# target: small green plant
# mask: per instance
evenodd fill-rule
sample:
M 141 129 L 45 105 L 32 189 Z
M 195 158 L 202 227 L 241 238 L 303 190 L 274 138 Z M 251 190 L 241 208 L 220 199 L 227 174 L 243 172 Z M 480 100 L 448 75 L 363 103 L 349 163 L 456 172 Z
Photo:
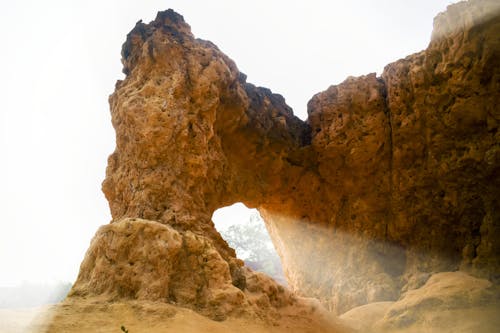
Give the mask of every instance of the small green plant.
M 121 327 L 121 331 L 123 331 L 125 333 L 129 333 L 129 331 L 125 328 L 126 327 L 122 325 Z

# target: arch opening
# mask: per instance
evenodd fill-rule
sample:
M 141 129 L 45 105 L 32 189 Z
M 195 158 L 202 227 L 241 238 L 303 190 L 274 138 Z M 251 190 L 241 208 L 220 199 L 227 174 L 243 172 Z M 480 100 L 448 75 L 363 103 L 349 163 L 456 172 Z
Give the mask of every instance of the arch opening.
M 235 203 L 235 204 L 217 209 L 213 214 L 212 219 L 217 230 L 223 238 L 236 252 L 238 258 L 243 260 L 248 267 L 255 271 L 258 271 L 266 274 L 282 285 L 287 286 L 287 283 L 280 258 L 271 239 L 264 222 L 257 209 L 251 209 L 247 207 L 242 203 Z

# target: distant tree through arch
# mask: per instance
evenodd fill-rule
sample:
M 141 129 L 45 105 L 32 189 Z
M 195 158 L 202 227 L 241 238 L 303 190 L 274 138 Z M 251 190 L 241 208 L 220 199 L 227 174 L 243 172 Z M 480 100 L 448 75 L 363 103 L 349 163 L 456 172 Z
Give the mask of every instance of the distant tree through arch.
M 221 208 L 214 213 L 214 222 L 221 235 L 236 252 L 238 257 L 243 260 L 247 266 L 256 271 L 265 273 L 281 284 L 286 286 L 287 284 L 280 259 L 275 249 L 263 220 L 257 210 L 247 208 L 241 204 Z M 234 211 L 237 209 L 239 213 L 237 218 L 234 217 Z

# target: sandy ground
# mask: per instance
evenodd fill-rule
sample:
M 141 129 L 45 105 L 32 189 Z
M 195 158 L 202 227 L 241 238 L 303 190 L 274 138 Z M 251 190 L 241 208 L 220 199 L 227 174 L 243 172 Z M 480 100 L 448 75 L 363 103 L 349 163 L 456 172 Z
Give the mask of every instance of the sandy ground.
M 248 333 L 323 333 L 346 333 L 350 331 L 342 326 L 332 317 L 326 313 L 317 312 L 313 313 L 295 313 L 295 308 L 283 309 L 276 318 L 264 320 L 257 318 L 232 318 L 219 322 L 211 320 L 191 310 L 161 303 L 133 301 L 129 302 L 104 303 L 93 300 L 78 301 L 78 303 L 67 301 L 57 305 L 31 309 L 13 310 L 0 309 L 0 333 L 59 332 L 90 333 L 88 332 L 117 333 L 121 332 L 121 326 L 125 327 L 129 333 L 146 332 L 154 333 L 159 332 L 183 332 L 187 333 L 204 332 L 231 333 L 235 332 Z
M 51 306 L 46 306 L 42 307 L 31 308 L 15 309 L 0 309 L 0 332 L 4 333 L 22 333 L 30 331 L 29 327 L 31 323 L 37 320 L 39 316 L 44 317 L 46 313 L 50 310 Z
M 433 275 L 421 288 L 409 291 L 396 302 L 382 302 L 367 304 L 350 310 L 338 318 L 317 306 L 292 306 L 268 313 L 264 319 L 247 313 L 240 317 L 231 317 L 224 321 L 214 321 L 191 310 L 170 304 L 158 302 L 135 301 L 108 302 L 94 298 L 70 298 L 57 305 L 28 309 L 0 309 L 0 333 L 62 332 L 67 333 L 87 333 L 91 332 L 120 333 L 123 325 L 130 333 L 145 332 L 156 333 L 183 332 L 187 333 L 210 332 L 230 333 L 234 332 L 249 333 L 346 333 L 350 332 L 371 333 L 498 333 L 500 325 L 500 300 L 498 287 L 487 280 L 476 278 L 462 272 L 444 272 Z

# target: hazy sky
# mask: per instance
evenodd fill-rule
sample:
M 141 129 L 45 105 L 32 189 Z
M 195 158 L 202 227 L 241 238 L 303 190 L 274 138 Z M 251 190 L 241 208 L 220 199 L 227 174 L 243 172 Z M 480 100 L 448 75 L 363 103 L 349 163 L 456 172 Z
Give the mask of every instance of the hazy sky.
M 249 82 L 267 87 L 283 95 L 299 117 L 306 118 L 306 102 L 316 93 L 344 80 L 348 76 L 380 72 L 386 64 L 425 48 L 429 42 L 433 17 L 452 2 L 448 0 L 280 1 L 185 1 L 68 0 L 24 1 L 3 1 L 0 5 L 0 26 L 2 33 L 0 56 L 2 71 L 0 82 L 0 209 L 1 213 L 0 252 L 0 286 L 16 284 L 22 281 L 74 280 L 86 249 L 98 226 L 110 222 L 108 207 L 99 187 L 104 177 L 107 156 L 114 150 L 114 133 L 110 121 L 107 99 L 113 90 L 115 81 L 122 78 L 120 58 L 120 49 L 126 35 L 140 18 L 147 23 L 154 18 L 157 11 L 172 8 L 183 15 L 197 37 L 211 40 L 236 62 L 241 71 L 248 75 Z M 247 220 L 247 215 L 237 208 L 226 220 Z

